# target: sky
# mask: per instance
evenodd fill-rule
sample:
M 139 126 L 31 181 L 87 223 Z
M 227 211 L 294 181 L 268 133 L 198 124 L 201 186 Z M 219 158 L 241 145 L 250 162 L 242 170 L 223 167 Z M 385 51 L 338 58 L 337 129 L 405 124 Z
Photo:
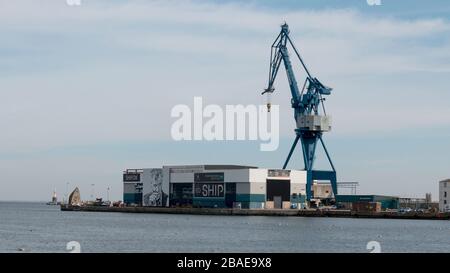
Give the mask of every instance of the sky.
M 327 112 L 333 118 L 333 129 L 323 137 L 337 170 L 338 181 L 358 181 L 358 193 L 395 195 L 405 197 L 423 197 L 430 191 L 437 200 L 438 181 L 450 177 L 450 4 L 445 1 L 409 1 L 381 0 L 381 5 L 371 6 L 364 0 L 268 1 L 168 0 L 160 1 L 81 0 L 80 6 L 69 6 L 65 0 L 0 0 L 0 173 L 0 200 L 48 201 L 55 188 L 60 199 L 77 185 L 86 200 L 94 190 L 96 196 L 105 197 L 109 186 L 111 199 L 122 199 L 122 170 L 129 168 L 140 168 L 179 164 L 241 164 L 272 168 L 281 168 L 293 140 L 295 124 L 290 105 L 290 93 L 284 71 L 278 76 L 271 102 L 280 105 L 280 148 L 272 152 L 260 152 L 258 141 L 173 141 L 170 134 L 172 124 L 171 109 L 178 104 L 193 105 L 194 96 L 202 96 L 205 104 L 265 104 L 265 98 L 259 94 L 266 86 L 270 47 L 284 21 L 289 24 L 293 40 L 312 74 L 334 90 L 326 102 Z M 288 168 L 303 169 L 301 152 L 297 150 Z M 317 169 L 327 168 L 323 152 L 317 154 Z M 299 80 L 305 76 L 294 62 Z

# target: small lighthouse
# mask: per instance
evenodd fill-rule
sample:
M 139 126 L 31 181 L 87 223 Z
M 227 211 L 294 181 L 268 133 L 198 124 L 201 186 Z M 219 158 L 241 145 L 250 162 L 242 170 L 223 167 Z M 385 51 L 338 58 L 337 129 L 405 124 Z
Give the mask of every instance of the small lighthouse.
M 56 188 L 53 192 L 51 201 L 46 203 L 48 204 L 46 205 L 58 205 L 56 190 Z
M 52 197 L 52 201 L 51 202 L 56 204 L 57 202 L 57 197 L 56 190 L 54 190 L 53 193 Z

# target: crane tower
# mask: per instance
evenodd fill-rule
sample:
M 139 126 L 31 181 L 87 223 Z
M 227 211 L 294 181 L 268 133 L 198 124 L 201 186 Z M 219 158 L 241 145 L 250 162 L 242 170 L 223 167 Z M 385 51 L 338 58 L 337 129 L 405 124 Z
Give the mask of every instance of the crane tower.
M 274 92 L 274 83 L 282 61 L 286 71 L 292 98 L 291 103 L 294 113 L 294 118 L 296 122 L 296 136 L 283 167 L 285 170 L 299 140 L 301 143 L 304 162 L 304 169 L 307 173 L 306 194 L 307 201 L 311 201 L 312 195 L 312 184 L 313 180 L 323 180 L 330 181 L 334 195 L 337 195 L 336 171 L 322 137 L 323 132 L 331 131 L 331 118 L 326 113 L 324 103 L 325 99 L 323 96 L 330 95 L 332 88 L 326 87 L 316 78 L 311 75 L 289 35 L 289 28 L 286 23 L 281 26 L 281 31 L 271 46 L 270 64 L 268 86 L 262 93 L 269 95 Z M 298 87 L 297 81 L 294 73 L 288 50 L 288 44 L 292 48 L 298 58 L 305 73 L 306 77 L 301 90 Z M 332 170 L 314 170 L 314 163 L 317 144 L 320 140 Z M 270 100 L 267 105 L 270 112 Z

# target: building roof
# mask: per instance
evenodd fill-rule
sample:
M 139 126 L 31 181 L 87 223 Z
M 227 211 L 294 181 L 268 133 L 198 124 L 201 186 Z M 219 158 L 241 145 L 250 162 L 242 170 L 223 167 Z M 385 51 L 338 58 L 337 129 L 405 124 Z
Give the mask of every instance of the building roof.
M 440 181 L 440 183 L 445 182 L 450 182 L 450 179 L 447 179 Z
M 336 197 L 336 200 L 339 201 L 344 202 L 348 200 L 354 201 L 359 200 L 378 199 L 399 199 L 399 197 L 394 196 L 376 195 L 372 195 L 368 194 L 364 195 L 356 194 L 358 195 L 339 195 L 339 193 Z
M 173 165 L 163 166 L 166 167 L 177 169 L 192 169 L 197 168 L 205 170 L 218 170 L 237 169 L 255 169 L 259 168 L 254 166 L 238 165 L 229 165 L 223 164 L 225 165 L 204 164 L 206 165 Z
M 236 165 L 204 165 L 204 169 L 207 170 L 214 170 L 231 169 L 250 169 L 250 168 L 254 169 L 259 168 L 254 166 Z

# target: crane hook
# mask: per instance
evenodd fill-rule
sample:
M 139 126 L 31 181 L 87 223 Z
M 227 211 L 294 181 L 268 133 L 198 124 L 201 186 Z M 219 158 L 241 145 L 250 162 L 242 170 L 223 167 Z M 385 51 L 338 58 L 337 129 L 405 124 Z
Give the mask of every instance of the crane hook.
M 267 92 L 267 102 L 266 104 L 267 108 L 267 112 L 270 112 L 271 108 L 271 93 L 273 92 Z

